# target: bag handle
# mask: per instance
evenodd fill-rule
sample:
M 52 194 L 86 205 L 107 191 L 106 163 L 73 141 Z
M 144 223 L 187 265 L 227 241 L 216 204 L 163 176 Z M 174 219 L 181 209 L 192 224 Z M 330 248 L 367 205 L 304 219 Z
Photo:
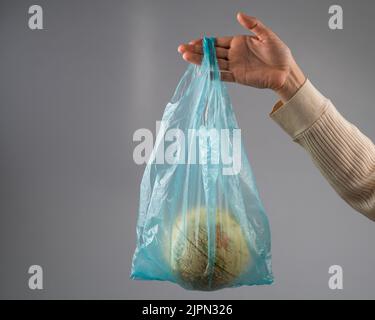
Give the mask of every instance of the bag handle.
M 203 50 L 204 56 L 202 64 L 205 67 L 209 68 L 210 72 L 210 79 L 213 80 L 220 80 L 220 72 L 218 66 L 216 55 L 215 44 L 215 38 L 211 37 L 203 37 Z

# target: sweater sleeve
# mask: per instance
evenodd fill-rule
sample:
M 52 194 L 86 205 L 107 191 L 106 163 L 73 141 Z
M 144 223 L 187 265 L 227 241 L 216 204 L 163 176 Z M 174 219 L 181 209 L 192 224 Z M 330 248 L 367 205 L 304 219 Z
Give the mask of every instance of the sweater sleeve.
M 320 171 L 336 191 L 349 205 L 369 218 L 375 221 L 375 146 L 371 140 L 363 134 L 352 124 L 345 119 L 336 109 L 330 100 L 326 98 L 307 80 L 294 96 L 284 104 L 278 101 L 270 115 L 291 137 L 309 153 L 313 161 Z

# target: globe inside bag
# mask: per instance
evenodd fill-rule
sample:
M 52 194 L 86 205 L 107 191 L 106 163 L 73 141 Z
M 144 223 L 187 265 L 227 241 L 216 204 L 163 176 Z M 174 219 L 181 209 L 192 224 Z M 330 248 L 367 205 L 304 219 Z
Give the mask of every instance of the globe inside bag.
M 204 57 L 201 66 L 190 65 L 180 81 L 172 98 L 166 107 L 152 153 L 145 169 L 141 184 L 139 214 L 137 225 L 137 244 L 132 263 L 131 278 L 143 280 L 167 280 L 178 284 L 187 289 L 198 290 L 213 290 L 244 285 L 254 285 L 271 284 L 273 280 L 271 265 L 271 245 L 269 225 L 241 139 L 241 132 L 237 124 L 225 84 L 221 82 L 215 51 L 214 39 L 204 37 L 203 42 Z

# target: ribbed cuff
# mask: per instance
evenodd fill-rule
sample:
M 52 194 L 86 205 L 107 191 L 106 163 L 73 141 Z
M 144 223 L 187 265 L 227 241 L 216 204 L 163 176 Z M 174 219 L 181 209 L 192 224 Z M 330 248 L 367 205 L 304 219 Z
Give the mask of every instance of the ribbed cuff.
M 304 84 L 291 99 L 284 104 L 280 101 L 275 105 L 270 115 L 271 118 L 277 123 L 294 139 L 300 134 L 313 125 L 314 122 L 321 117 L 327 106 L 329 100 L 322 95 L 311 83 L 308 79 Z

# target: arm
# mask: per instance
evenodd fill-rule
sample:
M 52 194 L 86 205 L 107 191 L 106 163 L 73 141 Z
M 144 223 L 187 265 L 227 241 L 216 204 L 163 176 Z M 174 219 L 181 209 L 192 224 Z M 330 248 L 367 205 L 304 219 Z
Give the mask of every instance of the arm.
M 344 119 L 334 106 L 331 101 L 324 97 L 307 79 L 306 81 L 293 97 L 284 104 L 280 100 L 270 115 L 292 138 L 296 142 L 302 146 L 310 155 L 322 174 L 336 191 L 349 205 L 369 218 L 375 221 L 375 145 L 351 123 Z
M 288 47 L 280 40 L 278 36 L 257 19 L 240 14 L 237 18 L 241 25 L 253 32 L 256 36 L 238 36 L 217 38 L 216 48 L 219 66 L 223 72 L 222 77 L 223 81 L 235 82 L 259 88 L 270 88 L 282 99 L 275 106 L 270 116 L 299 144 L 307 151 L 320 171 L 340 196 L 356 210 L 375 221 L 375 145 L 353 125 L 343 118 L 331 102 L 320 93 L 305 77 L 295 61 Z M 202 58 L 200 39 L 179 47 L 179 51 L 187 61 L 199 64 Z

